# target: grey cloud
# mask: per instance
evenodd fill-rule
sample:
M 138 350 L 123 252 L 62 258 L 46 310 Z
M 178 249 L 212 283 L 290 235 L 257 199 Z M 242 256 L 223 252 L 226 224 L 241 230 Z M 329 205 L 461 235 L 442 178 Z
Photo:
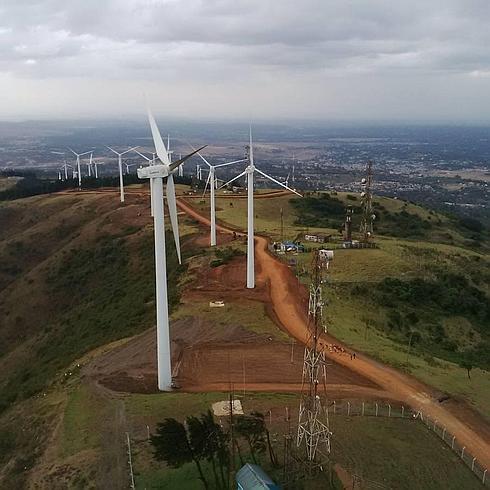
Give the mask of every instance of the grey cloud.
M 348 87 L 355 77 L 398 78 L 402 87 L 407 77 L 456 76 L 485 83 L 490 69 L 490 28 L 490 2 L 483 0 L 414 0 L 408 3 L 389 0 L 190 0 L 15 0 L 3 0 L 0 10 L 0 73 L 4 73 L 4 79 L 49 80 L 73 79 L 125 81 L 177 84 L 183 79 L 222 90 L 225 82 L 247 84 L 251 89 L 275 77 L 282 83 L 307 91 L 331 81 L 345 79 L 343 86 Z

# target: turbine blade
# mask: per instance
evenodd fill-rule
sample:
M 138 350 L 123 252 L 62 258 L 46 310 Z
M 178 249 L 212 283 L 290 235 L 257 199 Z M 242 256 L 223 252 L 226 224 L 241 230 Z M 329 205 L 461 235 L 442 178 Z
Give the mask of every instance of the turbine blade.
M 224 184 L 218 188 L 218 190 L 228 185 L 239 178 L 245 175 L 246 173 L 245 171 L 243 172 L 229 181 Z
M 180 165 L 195 154 L 207 146 L 208 145 L 205 145 L 200 148 L 187 155 L 186 156 L 181 158 L 177 161 L 171 164 L 170 167 L 170 171 L 172 171 L 174 170 Z
M 130 148 L 122 153 L 120 154 L 123 155 L 127 153 L 132 151 L 136 151 L 136 148 L 139 148 L 139 146 L 134 147 Z
M 168 208 L 174 237 L 175 243 L 179 264 L 182 264 L 181 260 L 180 243 L 178 223 L 175 191 L 175 187 L 172 174 L 169 174 L 167 180 L 166 191 Z
M 119 153 L 115 150 L 108 146 L 105 147 L 107 148 L 111 151 L 117 155 L 119 155 Z
M 149 158 L 148 157 L 141 153 L 137 150 L 135 149 L 134 151 L 139 155 L 149 162 L 153 160 Z
M 152 135 L 156 151 L 158 157 L 164 165 L 170 165 L 170 163 L 168 155 L 167 150 L 164 144 L 156 122 L 150 110 L 148 108 L 148 117 L 150 125 Z
M 216 165 L 213 167 L 217 168 L 234 164 L 239 163 L 246 161 L 246 159 L 240 159 L 242 160 L 238 160 L 221 164 Z
M 250 146 L 249 149 L 249 154 L 250 162 L 253 166 L 254 162 L 253 152 L 252 137 L 252 128 L 250 123 L 249 132 L 249 142 Z
M 210 172 L 209 172 L 205 187 L 203 194 L 203 198 L 204 198 L 207 188 L 209 184 L 212 173 Z
M 302 195 L 289 187 L 270 176 L 266 174 L 259 169 L 255 167 L 255 171 L 256 171 L 265 177 L 289 191 L 294 193 L 301 197 L 303 197 Z

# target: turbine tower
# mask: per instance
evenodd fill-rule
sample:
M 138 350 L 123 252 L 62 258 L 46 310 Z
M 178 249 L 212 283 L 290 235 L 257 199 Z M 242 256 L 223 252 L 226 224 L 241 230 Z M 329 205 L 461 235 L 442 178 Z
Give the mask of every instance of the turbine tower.
M 76 160 L 77 169 L 78 185 L 81 190 L 82 179 L 81 174 L 81 168 L 80 157 L 88 154 L 92 153 L 93 150 L 82 153 L 76 153 L 73 149 L 69 148 L 68 149 L 77 157 Z
M 132 147 L 125 151 L 120 153 L 108 146 L 107 147 L 108 149 L 117 155 L 118 155 L 119 176 L 120 186 L 120 202 L 122 203 L 125 201 L 124 190 L 123 174 L 122 167 L 122 156 L 125 154 L 134 150 L 139 147 Z
M 244 172 L 235 177 L 222 186 L 223 187 L 240 178 L 246 175 L 247 179 L 247 288 L 251 289 L 255 287 L 254 252 L 254 205 L 253 201 L 254 187 L 254 173 L 257 172 L 268 179 L 295 194 L 302 197 L 299 193 L 263 172 L 255 166 L 254 162 L 252 138 L 252 131 L 250 126 L 249 139 L 249 145 L 247 149 L 248 165 Z
M 217 186 L 217 182 L 215 172 L 216 168 L 227 166 L 245 161 L 245 159 L 238 160 L 221 164 L 215 165 L 211 165 L 207 159 L 198 152 L 199 156 L 209 168 L 209 173 L 208 177 L 203 194 L 203 198 L 205 194 L 209 184 L 210 188 L 210 220 L 211 224 L 210 241 L 210 246 L 216 246 L 216 212 L 215 191 Z
M 150 111 L 147 112 L 157 156 L 160 162 L 137 170 L 139 178 L 143 179 L 147 178 L 153 181 L 155 255 L 156 289 L 157 337 L 157 356 L 158 388 L 162 391 L 171 391 L 172 385 L 169 325 L 168 308 L 166 261 L 165 249 L 165 231 L 163 197 L 163 179 L 167 177 L 166 196 L 179 264 L 181 260 L 175 188 L 173 177 L 173 171 L 183 162 L 202 148 L 173 163 L 170 163 L 169 155 L 166 149 L 155 121 Z

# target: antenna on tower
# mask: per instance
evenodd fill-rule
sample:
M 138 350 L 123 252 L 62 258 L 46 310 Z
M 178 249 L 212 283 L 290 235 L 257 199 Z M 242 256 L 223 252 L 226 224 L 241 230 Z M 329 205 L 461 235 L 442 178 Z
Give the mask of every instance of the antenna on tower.
M 360 228 L 361 242 L 368 243 L 373 234 L 373 222 L 376 217 L 373 211 L 372 198 L 372 189 L 373 173 L 372 169 L 373 163 L 370 159 L 366 166 L 366 177 L 361 180 L 361 197 L 362 215 Z
M 328 255 L 316 250 L 312 262 L 312 282 L 310 286 L 308 321 L 309 336 L 305 346 L 303 367 L 302 388 L 299 411 L 299 417 L 297 437 L 297 446 L 302 449 L 304 462 L 307 472 L 312 475 L 325 464 L 331 449 L 330 440 L 331 434 L 326 407 L 326 362 L 324 350 L 320 348 L 319 339 L 321 334 L 325 329 L 323 323 L 323 313 L 322 286 L 325 281 L 325 272 L 328 268 Z

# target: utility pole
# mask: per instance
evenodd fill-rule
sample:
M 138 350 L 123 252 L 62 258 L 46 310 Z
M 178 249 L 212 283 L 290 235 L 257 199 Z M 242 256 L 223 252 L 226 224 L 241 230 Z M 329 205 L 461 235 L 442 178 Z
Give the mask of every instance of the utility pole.
M 312 265 L 312 282 L 310 286 L 308 321 L 309 337 L 305 347 L 303 369 L 302 391 L 300 400 L 297 439 L 297 446 L 302 448 L 303 454 L 302 458 L 307 472 L 311 475 L 325 463 L 330 454 L 331 448 L 330 442 L 331 432 L 329 428 L 328 412 L 322 410 L 322 405 L 326 406 L 326 361 L 324 352 L 319 345 L 319 340 L 323 327 L 322 320 L 324 304 L 321 293 L 327 261 L 317 250 L 314 254 Z
M 284 240 L 284 232 L 283 215 L 283 209 L 281 206 L 280 210 L 280 214 L 281 232 L 281 242 L 285 241 Z

